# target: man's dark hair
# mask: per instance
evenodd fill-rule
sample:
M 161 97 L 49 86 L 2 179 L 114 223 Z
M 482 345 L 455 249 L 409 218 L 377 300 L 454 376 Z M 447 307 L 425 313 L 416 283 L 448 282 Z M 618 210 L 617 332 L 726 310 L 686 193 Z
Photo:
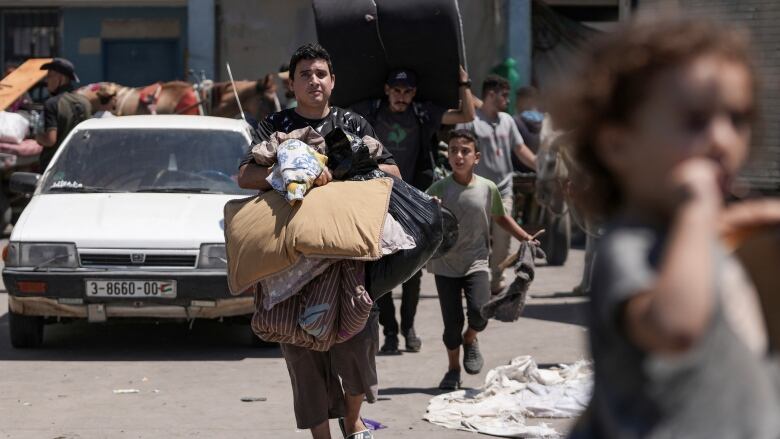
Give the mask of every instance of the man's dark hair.
M 466 129 L 454 129 L 449 132 L 447 140 L 448 145 L 450 141 L 457 138 L 465 139 L 470 142 L 474 144 L 475 152 L 479 152 L 479 142 L 478 138 L 473 131 Z
M 538 98 L 538 90 L 532 86 L 520 87 L 516 92 L 516 97 L 520 99 L 525 98 Z
M 483 98 L 489 91 L 494 91 L 498 93 L 504 90 L 510 90 L 510 85 L 508 80 L 498 75 L 490 74 L 484 79 L 482 86 L 482 94 Z
M 289 64 L 289 71 L 290 79 L 294 79 L 296 68 L 299 61 L 304 60 L 322 59 L 327 63 L 330 74 L 333 75 L 334 73 L 330 55 L 322 46 L 317 43 L 308 43 L 296 49 L 291 58 Z

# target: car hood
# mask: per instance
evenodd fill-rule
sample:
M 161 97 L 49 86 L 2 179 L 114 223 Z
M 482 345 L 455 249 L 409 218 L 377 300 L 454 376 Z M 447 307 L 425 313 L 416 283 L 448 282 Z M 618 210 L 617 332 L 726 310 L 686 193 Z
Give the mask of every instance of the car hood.
M 224 241 L 223 207 L 229 199 L 240 198 L 240 195 L 203 194 L 100 193 L 96 194 L 43 194 L 34 196 L 15 226 L 11 236 L 11 241 L 36 242 L 74 242 L 79 248 L 198 248 L 201 243 L 218 243 Z

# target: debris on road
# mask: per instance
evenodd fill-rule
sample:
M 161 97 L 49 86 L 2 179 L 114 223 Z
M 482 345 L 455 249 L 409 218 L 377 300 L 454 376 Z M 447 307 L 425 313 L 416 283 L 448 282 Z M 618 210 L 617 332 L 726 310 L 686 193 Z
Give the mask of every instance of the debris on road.
M 267 401 L 267 398 L 265 397 L 242 397 L 241 400 L 243 402 L 260 402 Z
M 366 418 L 361 418 L 361 419 L 368 429 L 373 431 L 386 428 L 388 427 L 384 425 L 377 421 Z
M 513 359 L 510 365 L 497 367 L 487 373 L 484 385 L 479 389 L 461 390 L 436 396 L 430 400 L 424 419 L 444 427 L 506 437 L 536 438 L 541 437 L 559 437 L 559 433 L 543 423 L 533 426 L 526 425 L 525 418 L 573 418 L 583 412 L 589 403 L 593 385 L 592 363 L 582 360 L 570 365 L 562 365 L 558 368 L 540 369 L 531 356 L 521 356 Z
M 140 390 L 138 389 L 114 389 L 113 392 L 115 394 L 131 394 L 140 393 Z

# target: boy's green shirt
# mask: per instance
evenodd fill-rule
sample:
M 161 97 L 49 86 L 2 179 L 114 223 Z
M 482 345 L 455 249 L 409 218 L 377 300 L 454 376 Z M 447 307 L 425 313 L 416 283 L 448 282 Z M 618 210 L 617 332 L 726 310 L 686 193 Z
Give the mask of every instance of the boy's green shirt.
M 463 277 L 478 271 L 489 271 L 490 237 L 490 229 L 493 216 L 504 216 L 505 212 L 499 191 L 493 182 L 475 174 L 470 184 L 464 186 L 455 181 L 451 175 L 435 183 L 427 190 L 428 194 L 440 198 L 443 206 L 452 211 L 458 220 L 459 226 L 458 240 L 451 250 L 442 257 L 431 260 L 427 267 L 428 272 L 447 277 Z

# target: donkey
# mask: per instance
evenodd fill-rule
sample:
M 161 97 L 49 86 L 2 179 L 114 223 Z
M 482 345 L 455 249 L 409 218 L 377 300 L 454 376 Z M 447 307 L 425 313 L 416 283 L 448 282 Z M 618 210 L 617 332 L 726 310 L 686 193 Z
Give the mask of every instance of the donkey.
M 136 88 L 114 84 L 117 88 L 115 115 L 166 114 L 185 114 L 196 115 L 201 114 L 201 107 L 204 115 L 234 118 L 240 114 L 233 90 L 233 85 L 229 82 L 215 82 L 207 81 L 197 95 L 192 83 L 181 81 L 169 81 Z M 273 74 L 269 74 L 257 81 L 245 80 L 235 81 L 235 88 L 244 111 L 259 121 L 280 108 L 276 93 L 276 87 Z M 77 91 L 86 96 L 94 106 L 99 100 L 97 93 L 102 83 L 95 83 L 81 88 Z

